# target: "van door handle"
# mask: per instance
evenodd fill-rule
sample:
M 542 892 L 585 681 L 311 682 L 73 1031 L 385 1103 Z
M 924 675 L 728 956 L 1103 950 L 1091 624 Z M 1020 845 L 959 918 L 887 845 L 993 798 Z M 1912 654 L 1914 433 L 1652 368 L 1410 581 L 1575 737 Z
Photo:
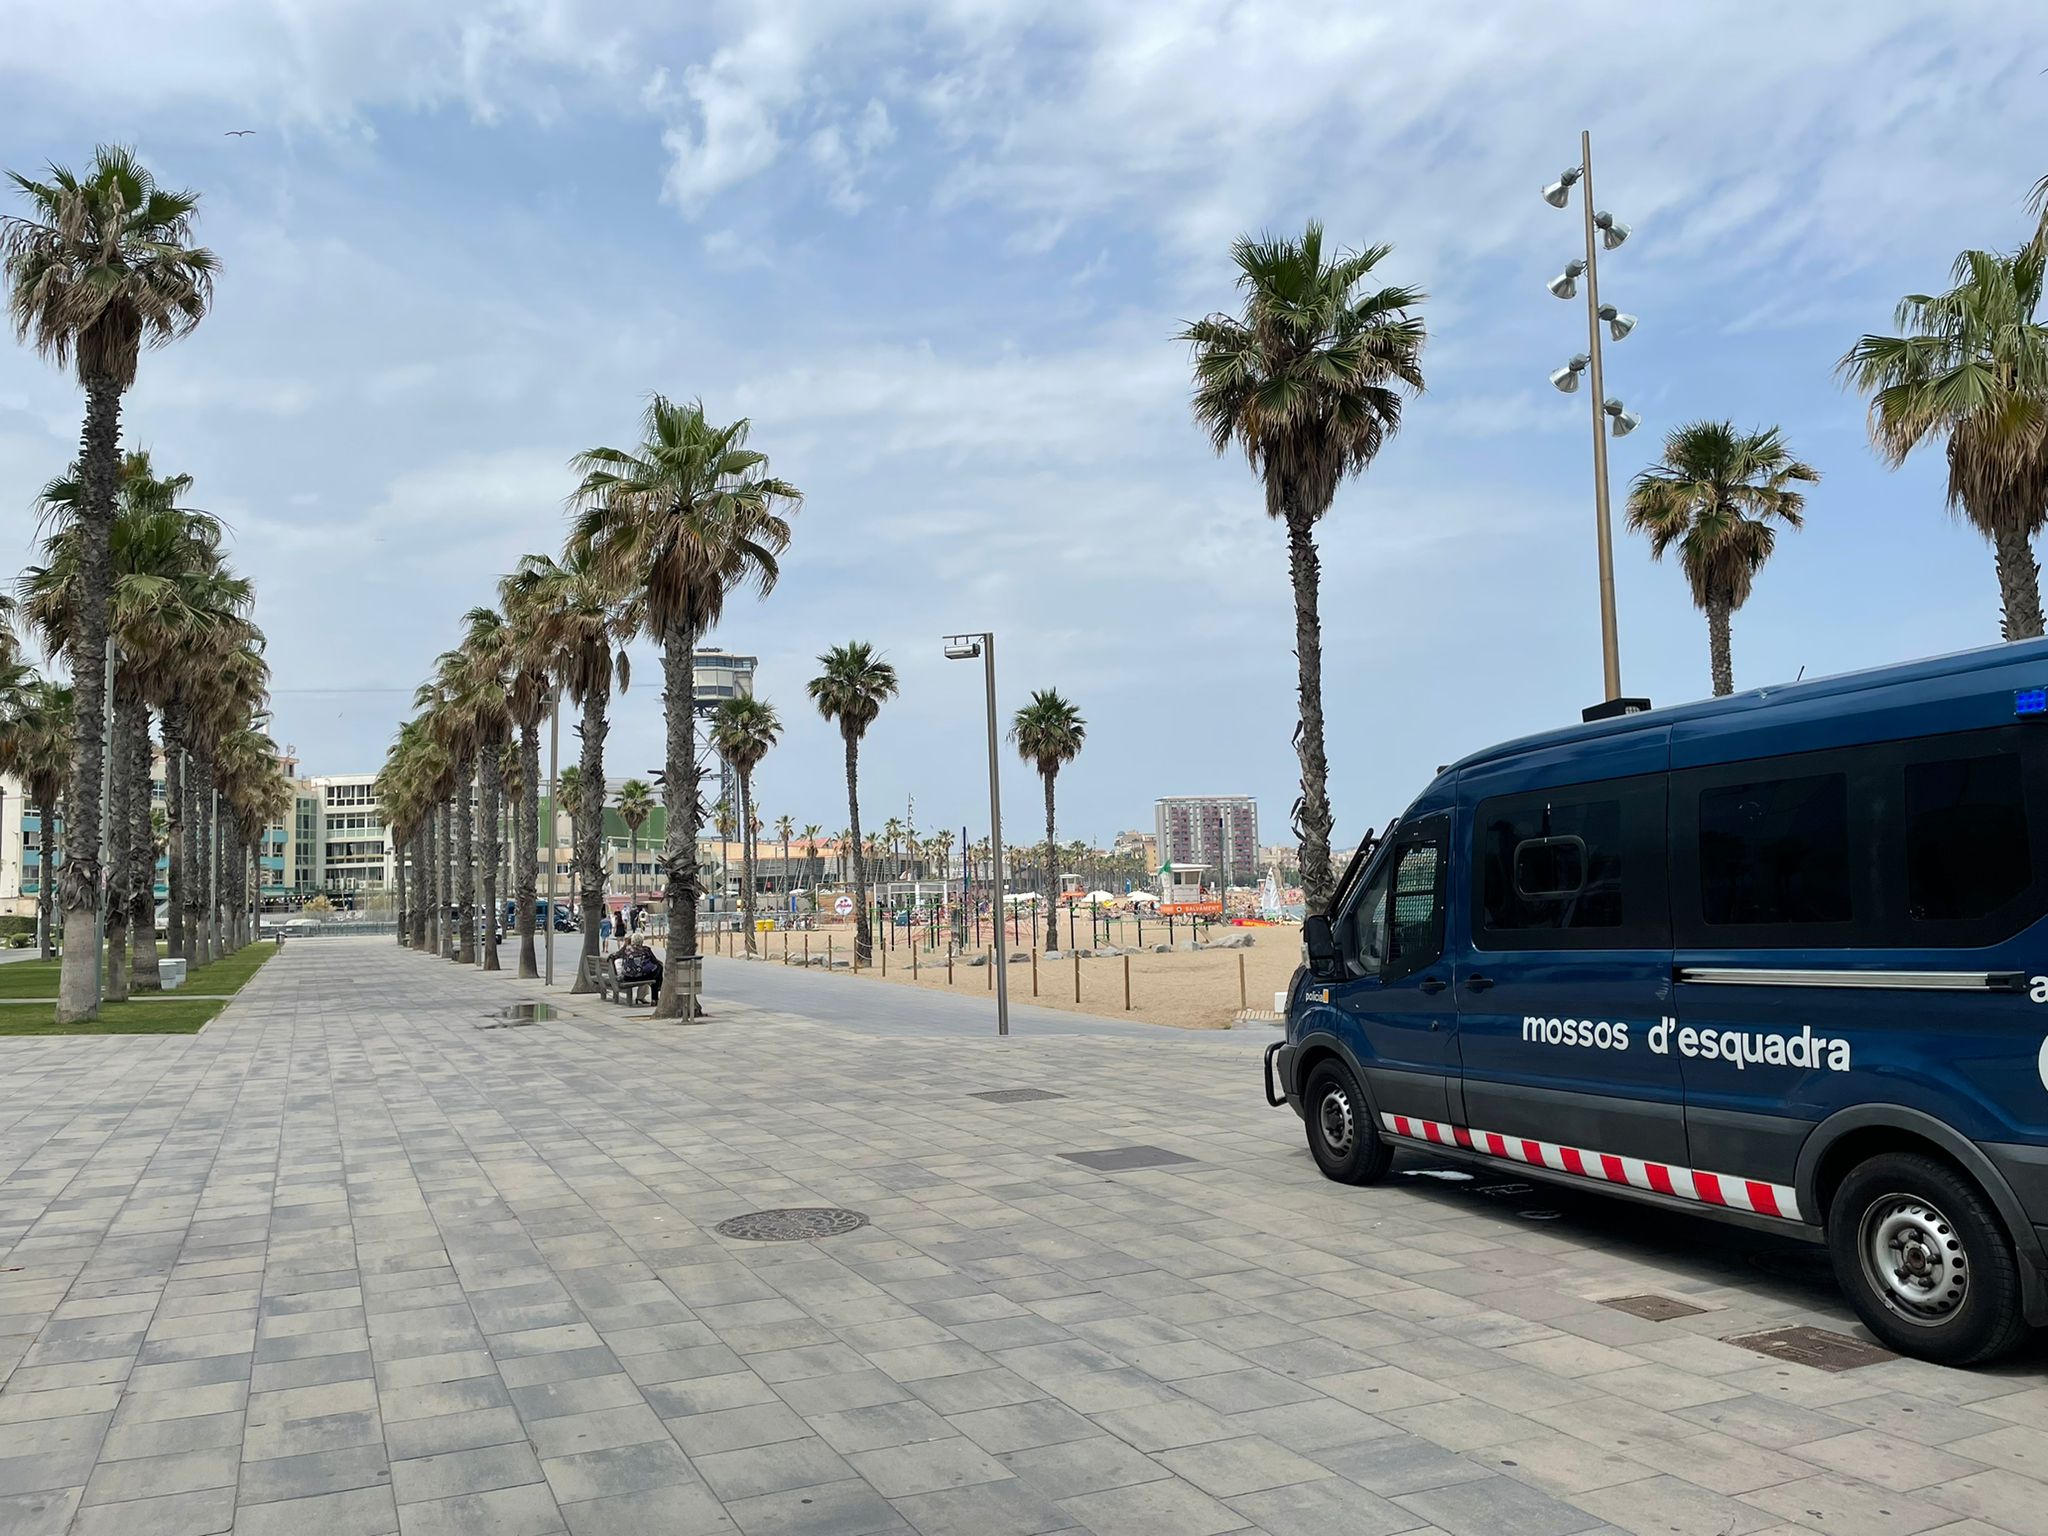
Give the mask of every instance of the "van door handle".
M 1475 974 L 1467 977 L 1464 984 L 1470 990 L 1477 992 L 1488 990 L 1494 985 L 1493 978 Z
M 1434 977 L 1429 977 L 1422 980 L 1418 985 L 1419 990 L 1425 994 L 1433 995 L 1444 990 L 1448 984 L 1441 979 Z

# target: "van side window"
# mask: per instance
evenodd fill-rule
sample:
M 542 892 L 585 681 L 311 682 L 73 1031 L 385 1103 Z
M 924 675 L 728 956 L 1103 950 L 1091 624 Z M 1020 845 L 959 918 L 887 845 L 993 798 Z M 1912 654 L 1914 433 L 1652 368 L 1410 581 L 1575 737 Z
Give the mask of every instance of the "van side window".
M 1385 980 L 1399 979 L 1433 964 L 1443 953 L 1444 915 L 1444 857 L 1447 823 L 1439 818 L 1433 826 L 1401 833 L 1391 858 L 1392 875 L 1386 958 L 1381 974 Z
M 2027 890 L 2034 880 L 2020 756 L 2013 751 L 1905 764 L 1904 825 L 1908 917 L 1916 921 L 1940 922 L 1986 918 Z
M 1382 861 L 1380 869 L 1361 890 L 1350 912 L 1350 957 L 1354 971 L 1364 976 L 1378 976 L 1382 971 L 1385 953 L 1387 892 L 1394 861 L 1391 857 Z
M 1708 926 L 1820 924 L 1848 921 L 1852 914 L 1849 839 L 1848 779 L 1842 772 L 1769 779 L 1700 790 L 1698 798 L 1698 841 L 1700 916 Z
M 1621 805 L 1617 798 L 1570 803 L 1523 802 L 1517 807 L 1491 802 L 1479 806 L 1477 841 L 1483 867 L 1485 927 L 1501 931 L 1537 929 L 1616 928 L 1622 923 L 1621 878 Z
M 1574 948 L 1652 948 L 1668 945 L 1663 777 L 1659 774 L 1481 800 L 1475 809 L 1473 831 L 1474 928 L 1477 947 L 1487 950 Z

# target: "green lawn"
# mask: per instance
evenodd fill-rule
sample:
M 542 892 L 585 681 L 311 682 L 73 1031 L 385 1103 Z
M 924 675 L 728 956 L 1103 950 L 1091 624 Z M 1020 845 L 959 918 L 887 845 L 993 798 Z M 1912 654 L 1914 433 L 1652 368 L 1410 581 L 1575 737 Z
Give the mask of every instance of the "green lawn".
M 189 994 L 234 994 L 278 949 L 273 942 L 258 942 L 207 966 L 189 971 L 184 987 L 176 992 L 143 995 L 128 1002 L 103 1005 L 98 1022 L 62 1027 L 51 1022 L 49 1002 L 21 1002 L 30 998 L 52 998 L 58 994 L 60 962 L 25 961 L 0 965 L 0 1035 L 194 1033 L 226 1004 Z
M 55 1024 L 49 1003 L 0 1002 L 0 1038 L 18 1036 L 83 1035 L 194 1034 L 227 1005 L 220 999 L 182 998 L 170 993 L 164 999 L 103 1004 L 97 1021 L 68 1025 Z

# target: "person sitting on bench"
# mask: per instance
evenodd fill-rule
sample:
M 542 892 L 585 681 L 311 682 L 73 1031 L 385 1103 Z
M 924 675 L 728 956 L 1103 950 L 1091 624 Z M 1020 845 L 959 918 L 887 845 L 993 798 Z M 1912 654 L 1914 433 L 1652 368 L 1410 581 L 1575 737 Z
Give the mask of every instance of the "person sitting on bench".
M 645 943 L 630 937 L 621 946 L 616 956 L 617 974 L 622 983 L 638 983 L 650 985 L 650 1002 L 659 1003 L 664 968 L 659 960 Z

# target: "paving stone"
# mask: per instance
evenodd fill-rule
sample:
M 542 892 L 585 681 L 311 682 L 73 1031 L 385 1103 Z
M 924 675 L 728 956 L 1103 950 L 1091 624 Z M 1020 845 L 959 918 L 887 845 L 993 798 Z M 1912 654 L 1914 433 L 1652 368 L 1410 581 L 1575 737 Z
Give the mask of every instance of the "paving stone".
M 1607 1532 L 1990 1536 L 2038 1530 L 2048 1503 L 2048 1391 L 2028 1368 L 1963 1373 L 1904 1359 L 1836 1375 L 1753 1355 L 1720 1339 L 1793 1322 L 1856 1331 L 1838 1296 L 1746 1262 L 1764 1238 L 1597 1209 L 1548 1227 L 1420 1178 L 1341 1188 L 1316 1174 L 1293 1116 L 1270 1113 L 1252 1087 L 1262 1040 L 1242 1033 L 1187 1034 L 1018 1006 L 1016 1037 L 989 1039 L 982 1000 L 712 960 L 712 1027 L 685 1032 L 620 1029 L 608 1008 L 559 996 L 560 1016 L 515 1033 L 476 1031 L 477 1016 L 536 989 L 369 941 L 337 940 L 281 953 L 200 1036 L 0 1041 L 0 1245 L 0 1372 L 0 1531 L 224 1532 L 239 1485 L 241 1532 L 494 1530 L 820 1532 L 1270 1531 Z M 834 1203 L 866 1212 L 869 1226 L 817 1244 L 735 1245 L 710 1229 L 738 1210 Z M 1057 1154 L 1156 1142 L 1168 1115 L 1183 1163 L 1103 1175 Z M 1688 1298 L 1710 1311 L 1662 1325 L 1599 1306 L 1595 1298 L 1648 1292 Z M 1024 1081 L 1065 1097 L 970 1114 L 960 1097 Z M 729 1071 L 736 1030 L 776 1054 L 772 1084 Z M 932 1078 L 935 1047 L 966 1085 Z
M 527 1443 L 511 1443 L 401 1460 L 391 1464 L 391 1481 L 397 1502 L 401 1505 L 439 1500 L 543 1481 L 542 1467 Z
M 161 1536 L 218 1536 L 233 1529 L 252 1530 L 256 1527 L 238 1523 L 234 1488 L 230 1486 L 197 1492 L 148 1497 L 79 1509 L 68 1529 L 68 1536 Z M 386 1533 L 396 1530 L 395 1523 L 383 1528 Z

